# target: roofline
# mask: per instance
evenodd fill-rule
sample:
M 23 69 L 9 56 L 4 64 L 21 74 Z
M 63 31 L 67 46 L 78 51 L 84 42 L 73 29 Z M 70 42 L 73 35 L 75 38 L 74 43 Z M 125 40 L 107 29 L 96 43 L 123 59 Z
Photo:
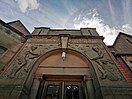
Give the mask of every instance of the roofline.
M 34 29 L 50 29 L 50 27 L 34 27 Z
M 27 32 L 29 35 L 30 33 L 28 30 L 23 24 L 20 20 L 14 20 L 16 21 L 12 21 L 7 23 L 8 25 L 16 22 L 20 22 Z M 13 26 L 13 28 L 14 28 L 14 27 Z
M 114 47 L 117 42 L 117 41 L 120 36 L 120 35 L 124 35 L 127 36 L 132 37 L 132 35 L 127 34 L 122 32 L 118 32 L 120 33 L 118 34 L 115 41 L 111 47 Z
M 16 22 L 22 22 L 20 20 L 16 20 L 14 21 L 9 22 L 6 24 L 10 24 Z
M 109 48 L 113 48 L 113 46 L 111 45 L 105 45 Z
M 82 29 L 92 29 L 96 30 L 96 28 L 84 28 L 76 29 L 64 28 L 55 28 L 51 29 L 50 27 L 33 27 L 36 29 L 50 29 L 52 32 L 52 30 L 63 31 L 65 30 L 70 31 L 80 31 Z
M 82 35 L 73 35 L 65 34 L 53 35 L 33 35 L 32 34 L 28 35 L 29 38 L 35 36 L 39 36 L 37 37 L 42 36 L 46 36 L 44 37 L 49 36 L 58 36 L 65 35 L 69 35 L 69 37 L 74 37 L 78 38 L 82 37 L 83 38 L 87 38 L 87 39 L 89 38 L 92 39 L 90 38 L 95 39 L 100 39 L 104 40 L 104 37 L 102 36 L 94 36 Z
M 25 38 L 26 39 L 27 39 L 26 35 L 25 35 L 11 26 L 0 19 L 0 24 L 1 24 L 6 27 L 8 28 L 19 35 Z

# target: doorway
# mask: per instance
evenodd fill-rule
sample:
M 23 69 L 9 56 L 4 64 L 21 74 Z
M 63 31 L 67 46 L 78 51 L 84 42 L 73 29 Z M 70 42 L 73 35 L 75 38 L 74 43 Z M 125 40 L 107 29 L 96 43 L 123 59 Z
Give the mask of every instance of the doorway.
M 46 54 L 38 61 L 40 63 L 36 63 L 37 69 L 36 70 L 35 75 L 41 75 L 41 79 L 42 80 L 38 82 L 41 84 L 38 84 L 35 97 L 37 99 L 85 99 L 89 97 L 88 94 L 88 87 L 86 79 L 83 79 L 85 75 L 85 77 L 90 77 L 91 73 L 90 67 L 92 67 L 92 65 L 90 61 L 85 57 L 81 54 L 75 51 L 71 50 L 67 50 L 66 56 L 65 60 L 63 60 L 61 55 L 61 51 L 57 50 L 57 53 L 56 51 L 50 52 Z M 45 76 L 42 77 L 42 74 L 43 75 Z M 34 85 L 35 87 L 35 82 Z
M 71 77 L 67 78 L 69 77 L 53 77 L 49 78 L 49 77 L 45 79 L 41 81 L 41 82 L 38 93 L 36 99 L 85 99 L 85 85 L 82 79 L 81 78 Z

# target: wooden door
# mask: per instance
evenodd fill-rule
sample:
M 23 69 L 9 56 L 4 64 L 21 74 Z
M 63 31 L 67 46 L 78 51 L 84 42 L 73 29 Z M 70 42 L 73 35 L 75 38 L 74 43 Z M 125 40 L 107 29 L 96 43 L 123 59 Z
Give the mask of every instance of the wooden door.
M 41 82 L 37 97 L 36 99 L 85 99 L 85 95 L 84 90 L 85 86 L 84 86 L 82 81 L 80 80 L 82 79 L 73 79 L 72 81 L 72 78 L 68 79 L 69 78 L 63 79 L 59 79 L 55 78 L 53 79 L 48 79 L 44 81 Z

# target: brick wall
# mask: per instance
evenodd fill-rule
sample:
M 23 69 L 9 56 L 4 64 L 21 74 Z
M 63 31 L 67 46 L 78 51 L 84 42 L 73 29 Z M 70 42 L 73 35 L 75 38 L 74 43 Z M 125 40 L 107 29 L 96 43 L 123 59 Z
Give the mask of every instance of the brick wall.
M 118 62 L 117 60 L 117 64 L 120 70 L 130 85 L 132 86 L 132 73 L 125 63 L 123 61 L 119 60 Z

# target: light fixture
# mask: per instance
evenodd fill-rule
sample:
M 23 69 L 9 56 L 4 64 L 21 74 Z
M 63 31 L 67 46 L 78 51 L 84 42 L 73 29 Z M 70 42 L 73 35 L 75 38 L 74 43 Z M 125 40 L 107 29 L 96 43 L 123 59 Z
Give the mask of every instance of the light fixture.
M 62 52 L 62 55 L 61 55 L 63 62 L 65 60 L 66 56 L 66 52 Z

